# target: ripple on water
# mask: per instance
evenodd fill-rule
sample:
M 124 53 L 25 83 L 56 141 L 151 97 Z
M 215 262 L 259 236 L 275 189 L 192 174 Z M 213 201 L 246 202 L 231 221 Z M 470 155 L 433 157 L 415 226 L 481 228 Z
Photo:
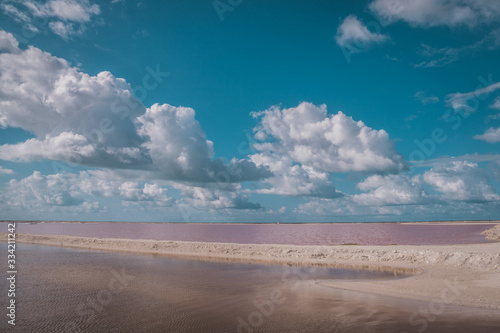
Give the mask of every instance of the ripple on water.
M 314 279 L 376 278 L 381 279 L 396 279 L 391 273 L 309 267 L 238 264 L 230 264 L 172 259 L 155 256 L 80 250 L 21 244 L 19 251 L 19 263 L 23 269 L 19 276 L 19 319 L 17 328 L 19 332 L 140 332 L 238 332 L 250 332 L 250 328 L 257 332 L 385 332 L 416 331 L 408 322 L 409 314 L 423 304 L 323 287 L 315 284 Z M 485 320 L 481 317 L 462 319 L 443 315 L 429 326 L 425 332 L 488 332 L 488 328 L 475 329 L 478 323 L 494 325 L 495 330 L 500 327 L 500 321 Z M 112 272 L 120 272 L 132 277 L 118 293 L 108 293 L 110 282 L 117 277 Z

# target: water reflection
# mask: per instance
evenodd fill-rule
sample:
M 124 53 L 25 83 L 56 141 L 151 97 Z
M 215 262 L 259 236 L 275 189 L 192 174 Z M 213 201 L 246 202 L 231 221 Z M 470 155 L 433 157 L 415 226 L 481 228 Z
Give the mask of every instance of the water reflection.
M 17 332 L 24 332 L 366 332 L 415 332 L 416 328 L 407 323 L 414 306 L 421 307 L 421 303 L 323 287 L 315 282 L 321 279 L 395 279 L 391 273 L 268 265 L 234 264 L 180 260 L 157 256 L 80 250 L 23 244 L 19 244 L 19 305 Z M 478 322 L 499 329 L 500 322 L 482 316 L 470 318 L 445 313 L 430 325 L 425 332 L 489 332 L 488 326 L 477 330 Z

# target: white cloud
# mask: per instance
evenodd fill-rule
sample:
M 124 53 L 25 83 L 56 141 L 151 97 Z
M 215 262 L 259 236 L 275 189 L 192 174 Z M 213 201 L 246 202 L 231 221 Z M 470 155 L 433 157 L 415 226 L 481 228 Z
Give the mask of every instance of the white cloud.
M 125 202 L 150 202 L 157 206 L 168 206 L 173 203 L 173 199 L 168 194 L 168 188 L 152 181 L 132 180 L 133 176 L 124 177 L 118 176 L 115 172 L 100 170 L 89 170 L 83 171 L 78 174 L 73 176 L 73 181 L 81 192 L 91 196 L 100 197 L 116 197 Z
M 0 105 L 1 109 L 0 120 L 0 126 L 19 127 L 34 133 L 38 137 L 54 136 L 62 133 L 67 129 L 75 129 L 76 134 L 91 134 L 101 127 L 112 127 L 113 124 L 103 126 L 102 120 L 107 118 L 117 122 L 122 121 L 125 132 L 116 131 L 111 135 L 94 138 L 100 143 L 111 145 L 114 141 L 124 141 L 138 140 L 137 135 L 133 135 L 135 130 L 131 118 L 119 119 L 122 114 L 117 108 L 123 106 L 130 106 L 127 110 L 131 117 L 141 114 L 145 110 L 141 103 L 133 96 L 131 87 L 124 79 L 116 78 L 109 72 L 102 72 L 95 76 L 90 76 L 69 65 L 67 61 L 53 56 L 34 47 L 23 50 L 17 49 L 13 52 L 0 54 L 0 78 L 1 96 Z M 5 41 L 5 34 L 0 36 L 0 41 Z
M 195 113 L 193 109 L 185 107 L 176 107 L 166 104 L 161 105 L 156 104 L 146 110 L 145 114 L 137 118 L 138 123 L 140 124 L 138 132 L 142 137 L 148 138 L 144 145 L 149 152 L 154 164 L 158 166 L 163 172 L 167 173 L 167 178 L 190 178 L 194 179 L 209 178 L 215 178 L 211 165 L 213 154 L 213 143 L 207 139 L 199 123 L 195 119 Z
M 495 109 L 500 110 L 500 97 L 497 97 L 494 101 L 492 105 L 490 105 L 490 109 L 491 108 Z
M 294 211 L 294 216 L 301 216 L 302 219 L 322 221 L 347 222 L 380 221 L 386 222 L 391 221 L 432 221 L 440 217 L 458 220 L 483 218 L 487 219 L 490 214 L 493 216 L 494 212 L 498 212 L 498 202 L 484 202 L 476 203 L 472 202 L 432 200 L 422 204 L 409 205 L 365 206 L 353 202 L 351 196 L 338 199 L 314 199 L 298 206 Z
M 25 1 L 10 1 L 8 0 L 0 6 L 4 13 L 8 15 L 18 22 L 26 23 L 28 28 L 38 33 L 38 29 L 33 24 L 36 18 L 41 18 L 46 19 L 49 27 L 54 33 L 66 39 L 83 33 L 93 17 L 101 13 L 100 7 L 96 4 L 92 4 L 87 0 L 50 0 L 45 2 L 29 0 Z
M 257 193 L 263 193 L 298 196 L 303 195 L 326 197 L 337 197 L 341 195 L 329 180 L 330 173 L 355 171 L 364 172 L 387 173 L 399 172 L 408 168 L 407 164 L 403 157 L 396 152 L 392 141 L 384 130 L 373 130 L 360 121 L 355 121 L 341 112 L 329 116 L 325 105 L 317 107 L 310 103 L 304 102 L 294 108 L 282 109 L 275 107 L 252 115 L 260 121 L 254 129 L 256 141 L 252 146 L 257 152 L 249 157 L 256 165 L 268 167 L 275 176 L 268 179 L 268 188 L 257 189 Z
M 12 4 L 8 3 L 6 1 L 2 3 L 1 2 L 0 7 L 4 13 L 13 18 L 15 21 L 20 22 L 29 22 L 30 20 L 29 16 L 25 13 L 20 10 Z
M 123 204 L 139 203 L 151 206 L 169 206 L 173 205 L 173 199 L 168 196 L 168 190 L 157 183 L 125 180 L 109 172 L 99 171 L 83 171 L 77 174 L 69 173 L 63 173 L 47 175 L 43 175 L 38 171 L 34 171 L 32 175 L 20 180 L 11 180 L 8 184 L 7 190 L 13 194 L 7 198 L 7 203 L 12 206 L 21 208 L 34 207 L 44 210 L 59 206 L 60 207 L 69 206 L 85 210 L 96 210 L 103 209 L 97 200 L 101 197 L 115 197 L 120 199 Z
M 110 72 L 102 72 L 95 76 L 90 76 L 69 65 L 64 59 L 60 59 L 33 47 L 23 50 L 13 49 L 11 53 L 0 53 L 0 127 L 18 127 L 35 134 L 36 138 L 18 144 L 0 146 L 0 155 L 1 159 L 26 161 L 43 158 L 55 159 L 87 165 L 120 165 L 131 168 L 131 160 L 145 164 L 147 159 L 141 155 L 140 146 L 142 140 L 136 132 L 133 117 L 145 112 L 142 103 L 133 96 L 131 87 L 124 79 L 115 78 Z M 0 43 L 11 42 L 12 35 L 3 33 L 0 37 Z M 123 109 L 128 113 L 129 117 L 124 117 Z
M 121 167 L 121 168 L 129 166 L 133 168 L 141 165 L 145 159 L 141 152 L 138 148 L 123 147 L 119 148 L 99 147 L 90 143 L 85 136 L 66 132 L 64 132 L 59 135 L 54 137 L 48 137 L 44 140 L 30 139 L 25 142 L 16 144 L 5 144 L 0 147 L 0 159 L 9 160 L 19 162 L 27 162 L 35 160 L 59 160 L 77 164 L 92 166 Z
M 238 182 L 263 178 L 270 176 L 270 172 L 265 168 L 257 168 L 254 163 L 244 160 L 233 159 L 227 167 L 220 159 L 212 160 L 214 154 L 212 141 L 206 139 L 206 136 L 199 123 L 195 118 L 195 113 L 193 109 L 185 107 L 176 107 L 166 104 L 161 105 L 156 104 L 146 110 L 145 114 L 137 118 L 137 123 L 139 124 L 138 133 L 147 140 L 142 145 L 148 152 L 156 171 L 165 179 L 186 179 L 196 181 L 204 181 L 225 183 L 230 182 Z
M 361 215 L 367 212 L 359 209 L 359 205 L 352 202 L 349 198 L 341 199 L 332 199 L 320 198 L 318 199 L 314 199 L 305 203 L 299 205 L 293 210 L 297 214 L 309 215 L 324 216 L 335 217 L 342 216 L 357 215 Z
M 396 175 L 372 175 L 360 182 L 357 186 L 364 193 L 353 195 L 349 195 L 336 199 L 315 199 L 300 205 L 295 209 L 295 213 L 313 216 L 321 216 L 335 219 L 363 221 L 359 219 L 367 217 L 371 219 L 387 220 L 396 219 L 400 215 L 410 216 L 411 219 L 428 218 L 434 219 L 436 215 L 454 216 L 456 218 L 472 218 L 476 213 L 487 214 L 488 210 L 485 205 L 489 202 L 498 202 L 500 197 L 488 182 L 487 172 L 479 168 L 477 164 L 465 161 L 447 161 L 434 161 L 438 165 L 421 175 L 410 176 L 402 174 Z M 428 194 L 423 188 L 423 182 L 431 186 L 442 194 Z M 483 160 L 497 160 L 499 156 L 480 157 L 476 158 Z
M 31 175 L 21 180 L 12 179 L 7 185 L 13 196 L 9 198 L 9 204 L 25 206 L 43 206 L 47 205 L 52 206 L 76 206 L 81 204 L 85 201 L 81 197 L 79 191 L 71 183 L 66 181 L 66 176 L 60 174 L 56 175 L 43 176 L 40 172 L 36 171 Z
M 17 40 L 12 36 L 13 35 L 2 30 L 0 30 L 0 54 L 4 52 L 10 53 L 12 54 L 16 54 L 21 52 L 18 46 L 19 45 Z
M 295 212 L 301 214 L 335 217 L 354 218 L 361 216 L 370 216 L 374 215 L 393 216 L 411 212 L 418 210 L 417 206 L 431 204 L 429 197 L 421 187 L 421 180 L 420 176 L 410 177 L 406 175 L 372 175 L 360 182 L 357 186 L 364 193 L 353 195 L 347 195 L 341 198 L 335 199 L 322 198 L 312 200 L 298 206 Z
M 482 140 L 491 143 L 496 143 L 500 142 L 500 127 L 495 128 L 493 127 L 488 128 L 483 134 L 479 135 L 475 135 L 473 138 L 477 140 Z M 500 110 L 500 97 L 497 97 L 494 101 L 489 107 L 493 109 L 497 109 Z M 496 114 L 498 115 L 493 115 L 489 116 L 490 118 L 495 119 L 500 119 L 500 114 Z M 500 89 L 500 82 L 498 83 L 497 84 L 497 89 Z
M 69 39 L 71 36 L 83 34 L 84 30 L 80 27 L 79 29 L 75 29 L 75 28 L 74 24 L 70 23 L 65 23 L 60 21 L 56 21 L 54 22 L 50 22 L 49 25 L 53 32 L 58 35 L 65 39 Z
M 83 73 L 63 59 L 55 57 L 34 47 L 20 50 L 11 34 L 1 32 L 0 45 L 9 52 L 0 54 L 0 126 L 21 128 L 34 134 L 35 138 L 16 144 L 5 144 L 0 146 L 0 159 L 27 162 L 34 160 L 50 159 L 88 166 L 147 170 L 155 173 L 152 177 L 208 182 L 238 182 L 258 179 L 270 176 L 270 172 L 264 168 L 258 168 L 250 161 L 233 159 L 227 166 L 219 159 L 213 160 L 213 144 L 206 137 L 191 108 L 155 104 L 150 108 L 145 108 L 140 100 L 134 97 L 132 89 L 124 79 L 117 78 L 107 71 L 93 76 Z
M 260 141 L 252 145 L 262 156 L 271 157 L 271 160 L 280 161 L 284 157 L 311 168 L 316 172 L 348 172 L 352 171 L 371 172 L 397 172 L 407 169 L 407 164 L 403 157 L 396 152 L 393 142 L 385 130 L 375 130 L 367 126 L 361 121 L 355 121 L 340 111 L 336 114 L 328 115 L 326 105 L 318 107 L 310 103 L 304 102 L 294 108 L 284 109 L 273 107 L 265 111 L 253 113 L 254 117 L 260 120 L 258 126 L 254 129 L 256 138 Z
M 361 205 L 379 206 L 390 205 L 400 205 L 423 204 L 427 199 L 426 194 L 421 187 L 421 183 L 419 175 L 412 178 L 405 175 L 388 175 L 384 176 L 378 175 L 373 175 L 364 180 L 357 185 L 360 190 L 367 192 L 369 192 L 351 196 L 353 201 Z
M 500 29 L 495 29 L 489 33 L 483 38 L 475 43 L 458 47 L 442 47 L 436 48 L 422 43 L 419 53 L 429 59 L 414 65 L 416 67 L 428 68 L 435 67 L 441 67 L 457 61 L 464 57 L 475 53 L 481 50 L 490 50 L 498 48 L 500 45 Z
M 210 209 L 220 210 L 223 209 L 246 209 L 251 210 L 262 209 L 261 205 L 250 201 L 247 195 L 231 191 L 229 192 L 216 187 L 209 188 L 205 187 L 189 186 L 180 183 L 171 185 L 175 188 L 180 191 L 184 198 L 177 203 L 182 206 L 194 207 L 201 210 Z
M 441 166 L 445 165 L 450 164 L 457 161 L 467 161 L 479 163 L 484 162 L 500 162 L 500 154 L 479 154 L 475 153 L 473 154 L 468 154 L 459 156 L 447 157 L 442 157 L 434 159 L 426 160 L 425 162 L 415 165 L 415 167 L 422 166 L 420 167 L 437 166 Z
M 466 112 L 473 112 L 477 111 L 479 99 L 484 100 L 484 96 L 486 96 L 500 89 L 500 82 L 492 83 L 490 82 L 488 86 L 480 88 L 474 91 L 466 93 L 454 93 L 446 95 L 446 102 L 448 106 L 452 108 L 456 111 L 462 110 Z
M 42 3 L 34 1 L 25 1 L 24 4 L 31 12 L 34 16 L 43 17 L 54 17 L 63 21 L 86 22 L 90 21 L 91 16 L 100 14 L 100 8 L 97 4 L 92 4 L 87 0 L 50 0 L 42 4 Z
M 428 184 L 432 186 L 438 191 L 444 194 L 443 198 L 447 200 L 453 200 L 471 202 L 499 201 L 500 197 L 489 183 L 487 175 L 479 168 L 477 164 L 465 161 L 455 161 L 445 166 L 437 166 L 424 173 L 423 180 Z
M 419 92 L 415 93 L 414 97 L 418 100 L 424 105 L 438 103 L 439 101 L 439 97 L 435 96 L 428 96 L 426 92 L 424 91 L 417 91 Z
M 362 222 L 365 220 L 393 221 L 399 219 L 399 215 L 406 214 L 411 216 L 413 212 L 419 210 L 420 205 L 375 205 L 361 204 L 354 201 L 352 195 L 347 197 L 336 199 L 314 199 L 308 202 L 298 205 L 294 212 L 297 214 L 301 214 L 316 218 L 319 216 L 322 221 L 328 221 L 343 222 L 347 221 L 356 222 Z
M 4 174 L 11 175 L 16 173 L 14 171 L 10 169 L 4 168 L 1 166 L 0 167 L 0 175 Z
M 436 58 L 431 60 L 426 60 L 416 64 L 414 66 L 418 68 L 425 68 L 440 67 L 445 66 L 458 60 L 465 52 L 464 48 L 434 48 L 424 44 L 421 45 L 422 49 L 419 53 L 428 58 Z
M 118 189 L 120 194 L 120 198 L 125 201 L 139 202 L 140 201 L 151 201 L 156 203 L 159 205 L 169 205 L 173 200 L 167 196 L 167 189 L 156 184 L 146 183 L 141 187 L 137 182 L 128 181 L 121 184 Z
M 403 20 L 413 26 L 429 27 L 438 26 L 445 26 L 454 27 L 464 25 L 470 27 L 497 21 L 500 19 L 500 3 L 497 1 L 483 0 L 375 0 L 368 6 L 384 23 L 388 24 Z
M 482 140 L 491 143 L 496 143 L 500 142 L 500 127 L 496 128 L 491 127 L 483 134 L 479 135 L 475 135 L 473 138 L 477 140 Z
M 328 180 L 328 173 L 324 172 L 317 172 L 312 168 L 307 166 L 295 164 L 291 158 L 284 156 L 276 156 L 263 153 L 261 154 L 255 154 L 251 156 L 251 160 L 257 165 L 267 167 L 276 176 L 267 179 L 264 188 L 254 190 L 255 193 L 285 195 L 288 196 L 312 196 L 333 198 L 342 196 L 342 194 L 336 190 L 334 184 Z
M 485 87 L 480 88 L 474 91 L 466 93 L 455 93 L 447 95 L 447 105 L 452 108 L 457 112 L 463 111 L 464 112 L 469 113 L 477 111 L 480 102 L 488 98 L 490 94 L 495 93 L 500 89 L 500 82 L 492 83 L 490 75 L 489 80 L 490 84 Z M 492 127 L 480 135 L 475 135 L 473 138 L 477 140 L 482 140 L 491 143 L 495 143 L 500 142 L 500 127 L 496 128 Z M 493 103 L 488 107 L 495 109 L 500 109 L 500 97 L 496 97 Z M 489 116 L 492 118 L 496 118 L 499 116 Z
M 374 45 L 384 43 L 389 39 L 388 36 L 379 33 L 371 32 L 355 15 L 350 15 L 344 19 L 344 20 L 337 29 L 337 33 L 335 39 L 338 45 L 343 48 L 349 49 L 351 53 L 357 53 L 362 52 Z
M 139 176 L 139 174 L 122 177 L 111 171 L 99 170 L 81 171 L 79 174 L 74 176 L 74 180 L 81 192 L 91 196 L 112 197 L 116 197 L 125 202 L 149 203 L 155 206 L 171 206 L 174 199 L 169 196 L 167 187 L 153 181 L 145 181 L 138 179 L 133 181 L 134 176 Z

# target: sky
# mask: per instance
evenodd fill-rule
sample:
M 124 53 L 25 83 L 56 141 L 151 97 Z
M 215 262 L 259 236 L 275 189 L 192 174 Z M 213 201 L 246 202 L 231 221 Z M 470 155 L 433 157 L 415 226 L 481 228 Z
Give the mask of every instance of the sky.
M 162 2 L 121 0 L 2 0 L 0 8 L 0 220 L 146 221 L 157 222 L 344 222 L 500 219 L 500 2 L 484 0 L 381 0 L 349 1 L 171 0 Z

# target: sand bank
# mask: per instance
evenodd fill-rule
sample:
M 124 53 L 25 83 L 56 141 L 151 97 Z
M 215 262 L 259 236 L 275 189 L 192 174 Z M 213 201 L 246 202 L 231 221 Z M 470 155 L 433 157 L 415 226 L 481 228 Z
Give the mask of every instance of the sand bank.
M 494 227 L 483 232 L 481 234 L 486 236 L 485 238 L 489 240 L 496 241 L 500 241 L 500 224 Z
M 397 274 L 413 274 L 407 278 L 387 281 L 379 280 L 331 280 L 314 281 L 314 283 L 329 287 L 427 301 L 431 304 L 453 304 L 495 309 L 500 309 L 500 243 L 420 246 L 408 245 L 374 246 L 343 245 L 329 246 L 262 245 L 219 243 L 116 239 L 99 239 L 82 237 L 17 234 L 16 241 L 20 242 L 88 249 L 137 252 L 157 254 L 179 257 L 221 261 L 258 262 L 295 265 L 316 265 L 393 271 Z M 500 240 L 500 224 L 484 233 L 489 240 Z M 0 239 L 5 240 L 7 235 L 0 232 Z

